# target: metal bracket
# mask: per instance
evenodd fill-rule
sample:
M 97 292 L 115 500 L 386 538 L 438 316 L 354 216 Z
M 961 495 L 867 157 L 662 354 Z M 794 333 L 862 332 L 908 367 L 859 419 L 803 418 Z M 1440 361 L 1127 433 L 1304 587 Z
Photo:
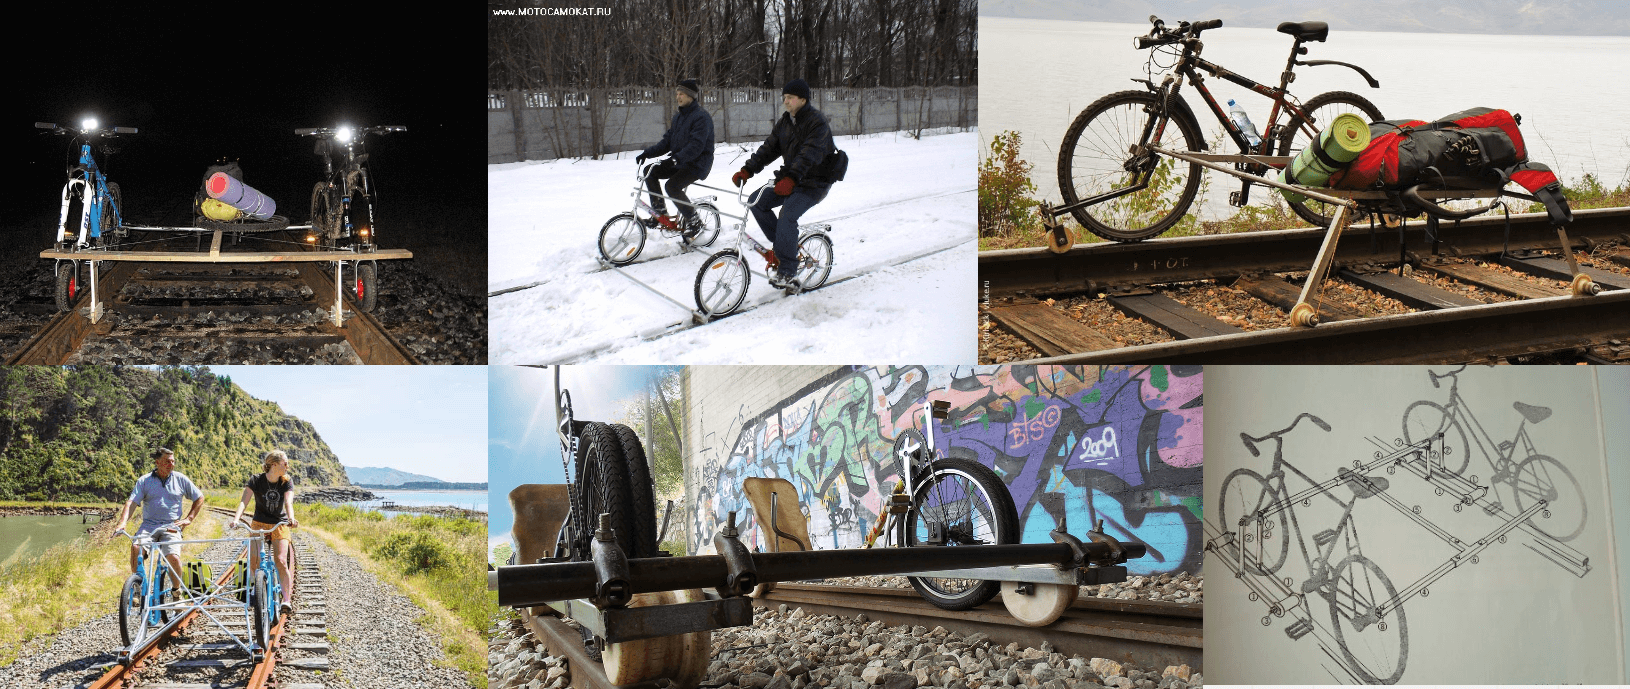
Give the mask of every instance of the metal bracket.
M 732 511 L 728 513 L 727 526 L 714 535 L 713 543 L 716 551 L 725 559 L 727 574 L 725 581 L 716 588 L 721 598 L 727 598 L 746 595 L 756 587 L 758 578 L 751 554 L 739 540 L 736 525 L 736 512 Z
M 597 579 L 595 596 L 591 600 L 596 607 L 602 609 L 624 607 L 631 601 L 627 558 L 615 540 L 615 533 L 610 527 L 610 513 L 602 513 L 599 517 L 599 529 L 591 543 L 591 551 Z
M 1089 561 L 1092 565 L 1105 567 L 1119 565 L 1125 563 L 1128 559 L 1123 543 L 1114 538 L 1107 536 L 1103 530 L 1103 520 L 1101 519 L 1096 522 L 1095 528 L 1087 532 L 1089 539 L 1094 543 L 1102 544 L 1108 548 L 1108 553 L 1102 558 Z

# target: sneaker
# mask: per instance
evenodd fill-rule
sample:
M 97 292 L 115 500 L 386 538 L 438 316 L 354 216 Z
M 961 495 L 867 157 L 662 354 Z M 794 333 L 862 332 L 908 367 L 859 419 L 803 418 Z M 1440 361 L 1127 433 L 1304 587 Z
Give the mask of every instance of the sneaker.
M 284 616 L 290 615 L 293 611 L 292 604 L 288 602 L 281 603 L 280 614 Z
M 790 294 L 795 294 L 801 291 L 801 286 L 795 275 L 787 274 L 777 272 L 769 277 L 769 283 L 773 288 L 785 290 Z
M 679 230 L 680 228 L 677 219 L 672 216 L 665 214 L 663 214 L 656 217 L 655 220 L 662 228 L 669 230 Z
M 684 223 L 684 229 L 682 233 L 682 238 L 688 242 L 696 237 L 704 228 L 704 226 L 699 216 L 690 219 Z

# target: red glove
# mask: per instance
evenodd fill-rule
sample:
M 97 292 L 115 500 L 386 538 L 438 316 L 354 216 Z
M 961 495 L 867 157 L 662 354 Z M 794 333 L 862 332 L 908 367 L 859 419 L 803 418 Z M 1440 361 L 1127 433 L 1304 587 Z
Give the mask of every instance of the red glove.
M 783 177 L 777 181 L 774 188 L 774 192 L 779 196 L 787 196 L 791 194 L 794 186 L 794 180 L 789 177 Z
M 740 187 L 746 182 L 751 175 L 745 168 L 743 168 L 732 176 L 731 180 L 735 186 Z

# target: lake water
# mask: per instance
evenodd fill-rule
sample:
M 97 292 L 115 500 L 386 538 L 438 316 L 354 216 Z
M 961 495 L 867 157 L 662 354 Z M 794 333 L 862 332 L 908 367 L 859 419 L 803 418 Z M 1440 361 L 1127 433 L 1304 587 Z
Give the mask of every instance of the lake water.
M 81 515 L 61 515 L 39 516 L 18 515 L 14 516 L 0 516 L 0 566 L 8 565 L 35 557 L 53 545 L 76 538 L 84 533 L 99 518 L 92 516 L 88 524 Z
M 1503 108 L 1523 116 L 1521 126 L 1531 159 L 1548 165 L 1568 182 L 1592 172 L 1609 185 L 1621 185 L 1630 175 L 1630 131 L 1621 124 L 1630 108 L 1630 82 L 1621 77 L 1630 67 L 1630 37 L 1466 35 L 1343 31 L 1337 23 L 1324 43 L 1310 43 L 1304 60 L 1334 60 L 1360 65 L 1382 84 L 1373 90 L 1355 71 L 1339 66 L 1298 67 L 1289 91 L 1303 101 L 1333 89 L 1357 93 L 1377 105 L 1385 118 L 1431 119 L 1476 106 Z M 1034 164 L 1031 177 L 1043 198 L 1060 201 L 1056 171 L 1058 148 L 1073 117 L 1096 99 L 1111 92 L 1144 88 L 1129 79 L 1143 78 L 1150 51 L 1133 49 L 1133 37 L 1148 33 L 1149 25 L 980 17 L 980 126 L 983 156 L 992 136 L 1005 130 L 1019 131 L 1023 138 L 1021 157 Z M 1276 87 L 1293 39 L 1268 28 L 1225 28 L 1204 32 L 1204 58 L 1261 83 Z M 1261 129 L 1273 104 L 1267 98 L 1202 72 L 1207 86 L 1226 110 L 1227 99 L 1235 99 Z M 1226 203 L 1227 192 L 1239 188 L 1236 179 L 1208 171 L 1214 178 L 1203 216 L 1218 217 L 1234 212 Z M 1198 93 L 1185 83 L 1183 91 L 1209 140 L 1221 129 Z M 1204 17 L 1163 16 L 1169 25 Z
M 396 511 L 380 509 L 382 502 L 387 501 L 406 506 L 448 506 L 488 512 L 488 491 L 413 491 L 370 489 L 380 500 L 345 503 L 367 509 L 381 511 L 392 515 Z

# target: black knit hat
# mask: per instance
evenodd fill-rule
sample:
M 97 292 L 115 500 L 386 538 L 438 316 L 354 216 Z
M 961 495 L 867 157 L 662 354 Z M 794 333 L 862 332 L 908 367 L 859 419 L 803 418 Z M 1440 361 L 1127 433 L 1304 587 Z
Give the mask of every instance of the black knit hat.
M 807 101 L 810 99 L 810 91 L 806 82 L 802 79 L 795 79 L 787 83 L 783 90 L 783 94 L 789 94 L 797 96 Z
M 699 85 L 696 79 L 684 79 L 679 82 L 678 86 L 694 99 L 700 98 L 700 94 Z

